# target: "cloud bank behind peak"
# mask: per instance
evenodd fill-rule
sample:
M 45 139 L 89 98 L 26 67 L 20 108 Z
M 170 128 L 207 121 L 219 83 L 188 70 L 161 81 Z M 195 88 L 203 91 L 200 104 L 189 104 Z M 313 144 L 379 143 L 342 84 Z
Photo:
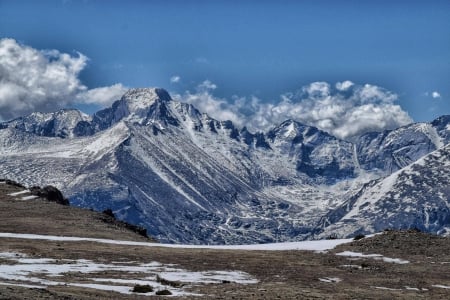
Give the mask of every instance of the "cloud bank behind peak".
M 298 91 L 283 94 L 277 101 L 268 103 L 254 96 L 248 97 L 233 96 L 230 102 L 225 99 L 215 97 L 212 92 L 218 87 L 210 81 L 205 81 L 198 86 L 195 92 L 187 91 L 183 94 L 174 95 L 178 100 L 192 104 L 202 111 L 217 119 L 222 120 L 229 119 L 240 126 L 244 126 L 253 131 L 265 131 L 287 119 L 292 119 L 316 127 L 342 139 L 349 139 L 371 131 L 382 131 L 388 129 L 393 129 L 411 123 L 413 119 L 396 102 L 398 98 L 396 94 L 378 86 L 367 84 L 359 85 L 349 81 L 338 82 L 333 86 L 326 82 L 314 82 L 302 87 Z
M 268 102 L 254 96 L 240 97 L 235 95 L 229 99 L 216 97 L 214 93 L 219 86 L 206 79 L 193 90 L 173 95 L 175 99 L 192 104 L 200 110 L 219 120 L 230 120 L 241 127 L 245 126 L 252 131 L 265 131 L 287 119 L 291 119 L 314 126 L 342 139 L 350 139 L 366 132 L 392 129 L 412 122 L 410 116 L 396 102 L 398 98 L 396 94 L 376 85 L 366 84 L 360 85 L 347 80 L 332 85 L 326 82 L 314 82 L 300 88 L 296 91 L 282 94 L 277 100 Z M 54 111 L 60 108 L 85 104 L 91 104 L 103 107 L 109 106 L 113 101 L 118 99 L 127 91 L 127 87 L 119 83 L 109 86 L 90 89 L 81 82 L 79 75 L 87 65 L 89 60 L 86 56 L 78 52 L 72 55 L 54 50 L 39 50 L 19 43 L 13 39 L 0 39 L 0 120 L 7 120 L 36 111 Z M 181 77 L 177 75 L 171 78 L 172 83 L 180 82 Z

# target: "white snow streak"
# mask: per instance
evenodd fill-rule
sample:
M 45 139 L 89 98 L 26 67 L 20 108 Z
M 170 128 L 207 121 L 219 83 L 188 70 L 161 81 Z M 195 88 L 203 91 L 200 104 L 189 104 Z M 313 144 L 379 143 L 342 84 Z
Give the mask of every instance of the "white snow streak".
M 319 278 L 319 281 L 329 283 L 337 283 L 342 281 L 343 280 L 337 277 L 326 277 L 324 278 Z
M 383 256 L 380 254 L 365 254 L 357 252 L 348 251 L 344 251 L 344 252 L 337 253 L 336 255 L 341 256 L 343 256 L 355 258 L 371 258 L 377 260 L 381 260 L 385 262 L 391 263 L 402 264 L 406 264 L 410 262 L 408 260 L 404 260 L 397 258 L 391 258 Z
M 28 193 L 30 193 L 30 191 L 28 190 L 23 190 L 21 191 L 8 194 L 7 195 L 15 197 L 16 196 Z
M 432 287 L 434 287 L 446 289 L 450 289 L 450 286 L 443 285 L 437 284 L 439 285 L 432 285 Z
M 143 242 L 128 241 L 105 239 L 88 238 L 45 235 L 9 233 L 0 233 L 0 238 L 12 238 L 38 240 L 62 241 L 73 242 L 77 242 L 81 241 L 92 242 L 107 244 L 128 245 L 132 246 L 155 247 L 175 248 L 196 249 L 236 250 L 264 250 L 271 251 L 294 250 L 299 250 L 320 251 L 332 249 L 339 245 L 353 241 L 353 239 L 318 240 L 312 241 L 289 242 L 283 243 L 256 244 L 246 245 L 192 245 L 170 244 L 166 244 Z
M 32 200 L 38 198 L 38 196 L 34 195 L 29 195 L 31 196 L 27 196 L 21 197 L 21 200 L 27 201 L 28 200 Z

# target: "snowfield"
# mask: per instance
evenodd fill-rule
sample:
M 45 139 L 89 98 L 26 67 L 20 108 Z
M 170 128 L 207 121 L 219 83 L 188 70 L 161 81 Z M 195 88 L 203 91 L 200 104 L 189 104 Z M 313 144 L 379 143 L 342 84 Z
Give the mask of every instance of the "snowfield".
M 64 285 L 119 292 L 125 294 L 132 294 L 132 288 L 136 285 L 151 285 L 155 291 L 167 289 L 175 296 L 194 295 L 185 291 L 182 286 L 176 287 L 161 284 L 161 280 L 175 281 L 186 284 L 186 287 L 193 284 L 211 284 L 220 283 L 224 281 L 242 284 L 253 284 L 259 282 L 248 274 L 240 271 L 215 271 L 193 272 L 177 268 L 172 265 L 164 265 L 157 262 L 152 262 L 145 264 L 121 263 L 101 264 L 86 260 L 58 260 L 43 258 L 35 259 L 29 258 L 24 254 L 12 252 L 0 252 L 0 259 L 15 263 L 3 265 L 0 270 L 0 285 L 10 285 L 31 288 L 45 288 L 49 286 Z M 127 280 L 112 278 L 89 278 L 98 272 L 113 271 L 140 275 L 139 279 Z M 76 283 L 57 279 L 72 272 L 86 274 L 86 279 L 94 283 Z M 150 292 L 145 295 L 154 295 L 154 292 Z
M 227 250 L 248 250 L 273 251 L 296 250 L 319 251 L 323 251 L 332 249 L 339 245 L 351 242 L 353 239 L 318 240 L 312 241 L 289 242 L 279 243 L 259 244 L 243 245 L 194 245 L 172 244 L 165 244 L 116 240 L 75 237 L 56 236 L 48 235 L 25 234 L 7 233 L 0 233 L 0 238 L 12 238 L 38 240 L 77 242 L 81 241 L 92 242 L 107 244 L 153 247 L 177 248 L 192 249 L 204 249 Z

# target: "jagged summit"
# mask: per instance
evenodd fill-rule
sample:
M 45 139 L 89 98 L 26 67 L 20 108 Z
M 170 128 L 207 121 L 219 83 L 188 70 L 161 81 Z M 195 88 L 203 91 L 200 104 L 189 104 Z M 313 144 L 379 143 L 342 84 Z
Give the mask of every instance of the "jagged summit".
M 125 120 L 133 123 L 137 123 L 141 125 L 157 125 L 160 129 L 169 124 L 176 125 L 179 123 L 170 111 L 168 104 L 172 100 L 169 94 L 166 90 L 159 88 L 134 88 L 136 89 L 131 89 L 124 94 L 120 100 L 113 104 L 112 109 L 112 121 L 115 122 L 125 119 Z
M 298 139 L 302 140 L 307 137 L 311 137 L 317 134 L 323 135 L 325 136 L 329 136 L 329 134 L 323 131 L 322 131 L 315 127 L 307 125 L 291 119 L 288 119 L 283 122 L 268 132 L 268 137 L 273 141 L 276 139 L 285 139 L 298 140 Z
M 127 91 L 122 97 L 120 101 L 126 106 L 126 112 L 128 115 L 133 114 L 138 115 L 142 115 L 148 112 L 149 108 L 153 106 L 158 103 L 160 104 L 165 103 L 172 100 L 169 94 L 166 90 L 159 88 L 135 88 Z
M 153 87 L 155 88 L 133 88 L 128 90 L 121 98 L 124 99 L 130 102 L 130 103 L 134 103 L 138 105 L 146 106 L 157 100 L 166 101 L 171 101 L 172 99 L 168 92 L 164 88 L 159 88 Z
M 90 122 L 91 117 L 84 113 L 76 109 L 62 109 L 58 111 L 48 113 L 34 112 L 26 116 L 17 118 L 8 122 L 0 123 L 0 127 L 7 128 L 5 127 L 14 128 L 26 132 L 36 134 L 41 136 L 67 138 L 77 136 L 75 129 L 79 122 Z

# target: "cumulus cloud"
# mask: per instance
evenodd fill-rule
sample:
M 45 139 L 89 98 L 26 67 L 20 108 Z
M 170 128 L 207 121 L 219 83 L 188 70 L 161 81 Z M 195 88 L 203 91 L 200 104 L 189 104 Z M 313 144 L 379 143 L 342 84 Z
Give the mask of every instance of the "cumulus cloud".
M 85 55 L 78 53 L 71 55 L 54 50 L 38 50 L 28 46 L 19 44 L 15 39 L 0 39 L 0 119 L 6 120 L 35 111 L 50 111 L 77 103 L 93 103 L 101 105 L 109 104 L 112 98 L 118 97 L 119 92 L 123 92 L 124 87 L 120 85 L 89 90 L 79 79 L 80 72 L 86 67 L 88 59 Z
M 255 97 L 239 97 L 235 96 L 228 100 L 215 97 L 212 93 L 216 87 L 211 81 L 204 81 L 197 89 L 196 93 L 187 92 L 182 95 L 175 95 L 178 99 L 192 104 L 202 111 L 219 120 L 231 120 L 240 126 L 245 126 L 254 131 L 265 131 L 287 119 L 291 119 L 316 127 L 342 139 L 350 139 L 366 132 L 392 129 L 412 122 L 411 118 L 400 106 L 394 103 L 399 98 L 396 94 L 377 86 L 368 84 L 358 85 L 348 81 L 336 84 L 334 89 L 327 82 L 314 82 L 301 88 L 297 91 L 283 94 L 277 102 L 267 103 Z
M 181 78 L 180 76 L 176 75 L 175 75 L 171 77 L 170 80 L 171 83 L 176 83 L 180 82 Z
M 437 98 L 441 98 L 441 96 L 439 92 L 435 91 L 434 90 L 431 94 L 432 98 L 436 99 Z
M 183 95 L 177 94 L 173 94 L 172 97 L 176 100 L 189 103 L 191 104 L 202 112 L 207 114 L 219 120 L 229 120 L 233 121 L 233 122 L 241 127 L 243 119 L 241 118 L 242 114 L 236 104 L 231 104 L 225 99 L 223 99 L 213 96 L 211 92 L 218 87 L 210 81 L 206 80 L 198 85 L 195 92 L 187 91 Z
M 337 90 L 341 91 L 345 91 L 347 90 L 354 85 L 354 83 L 350 81 L 346 80 L 348 81 L 341 82 L 337 82 L 335 86 Z
M 77 103 L 96 104 L 104 107 L 109 105 L 116 100 L 120 99 L 123 94 L 128 90 L 128 88 L 119 83 L 120 84 L 115 84 L 111 86 L 96 88 L 85 91 L 80 93 L 76 95 L 75 99 Z
M 215 90 L 217 87 L 217 85 L 208 80 L 206 80 L 197 86 L 197 90 L 200 92 L 210 91 L 211 90 Z

